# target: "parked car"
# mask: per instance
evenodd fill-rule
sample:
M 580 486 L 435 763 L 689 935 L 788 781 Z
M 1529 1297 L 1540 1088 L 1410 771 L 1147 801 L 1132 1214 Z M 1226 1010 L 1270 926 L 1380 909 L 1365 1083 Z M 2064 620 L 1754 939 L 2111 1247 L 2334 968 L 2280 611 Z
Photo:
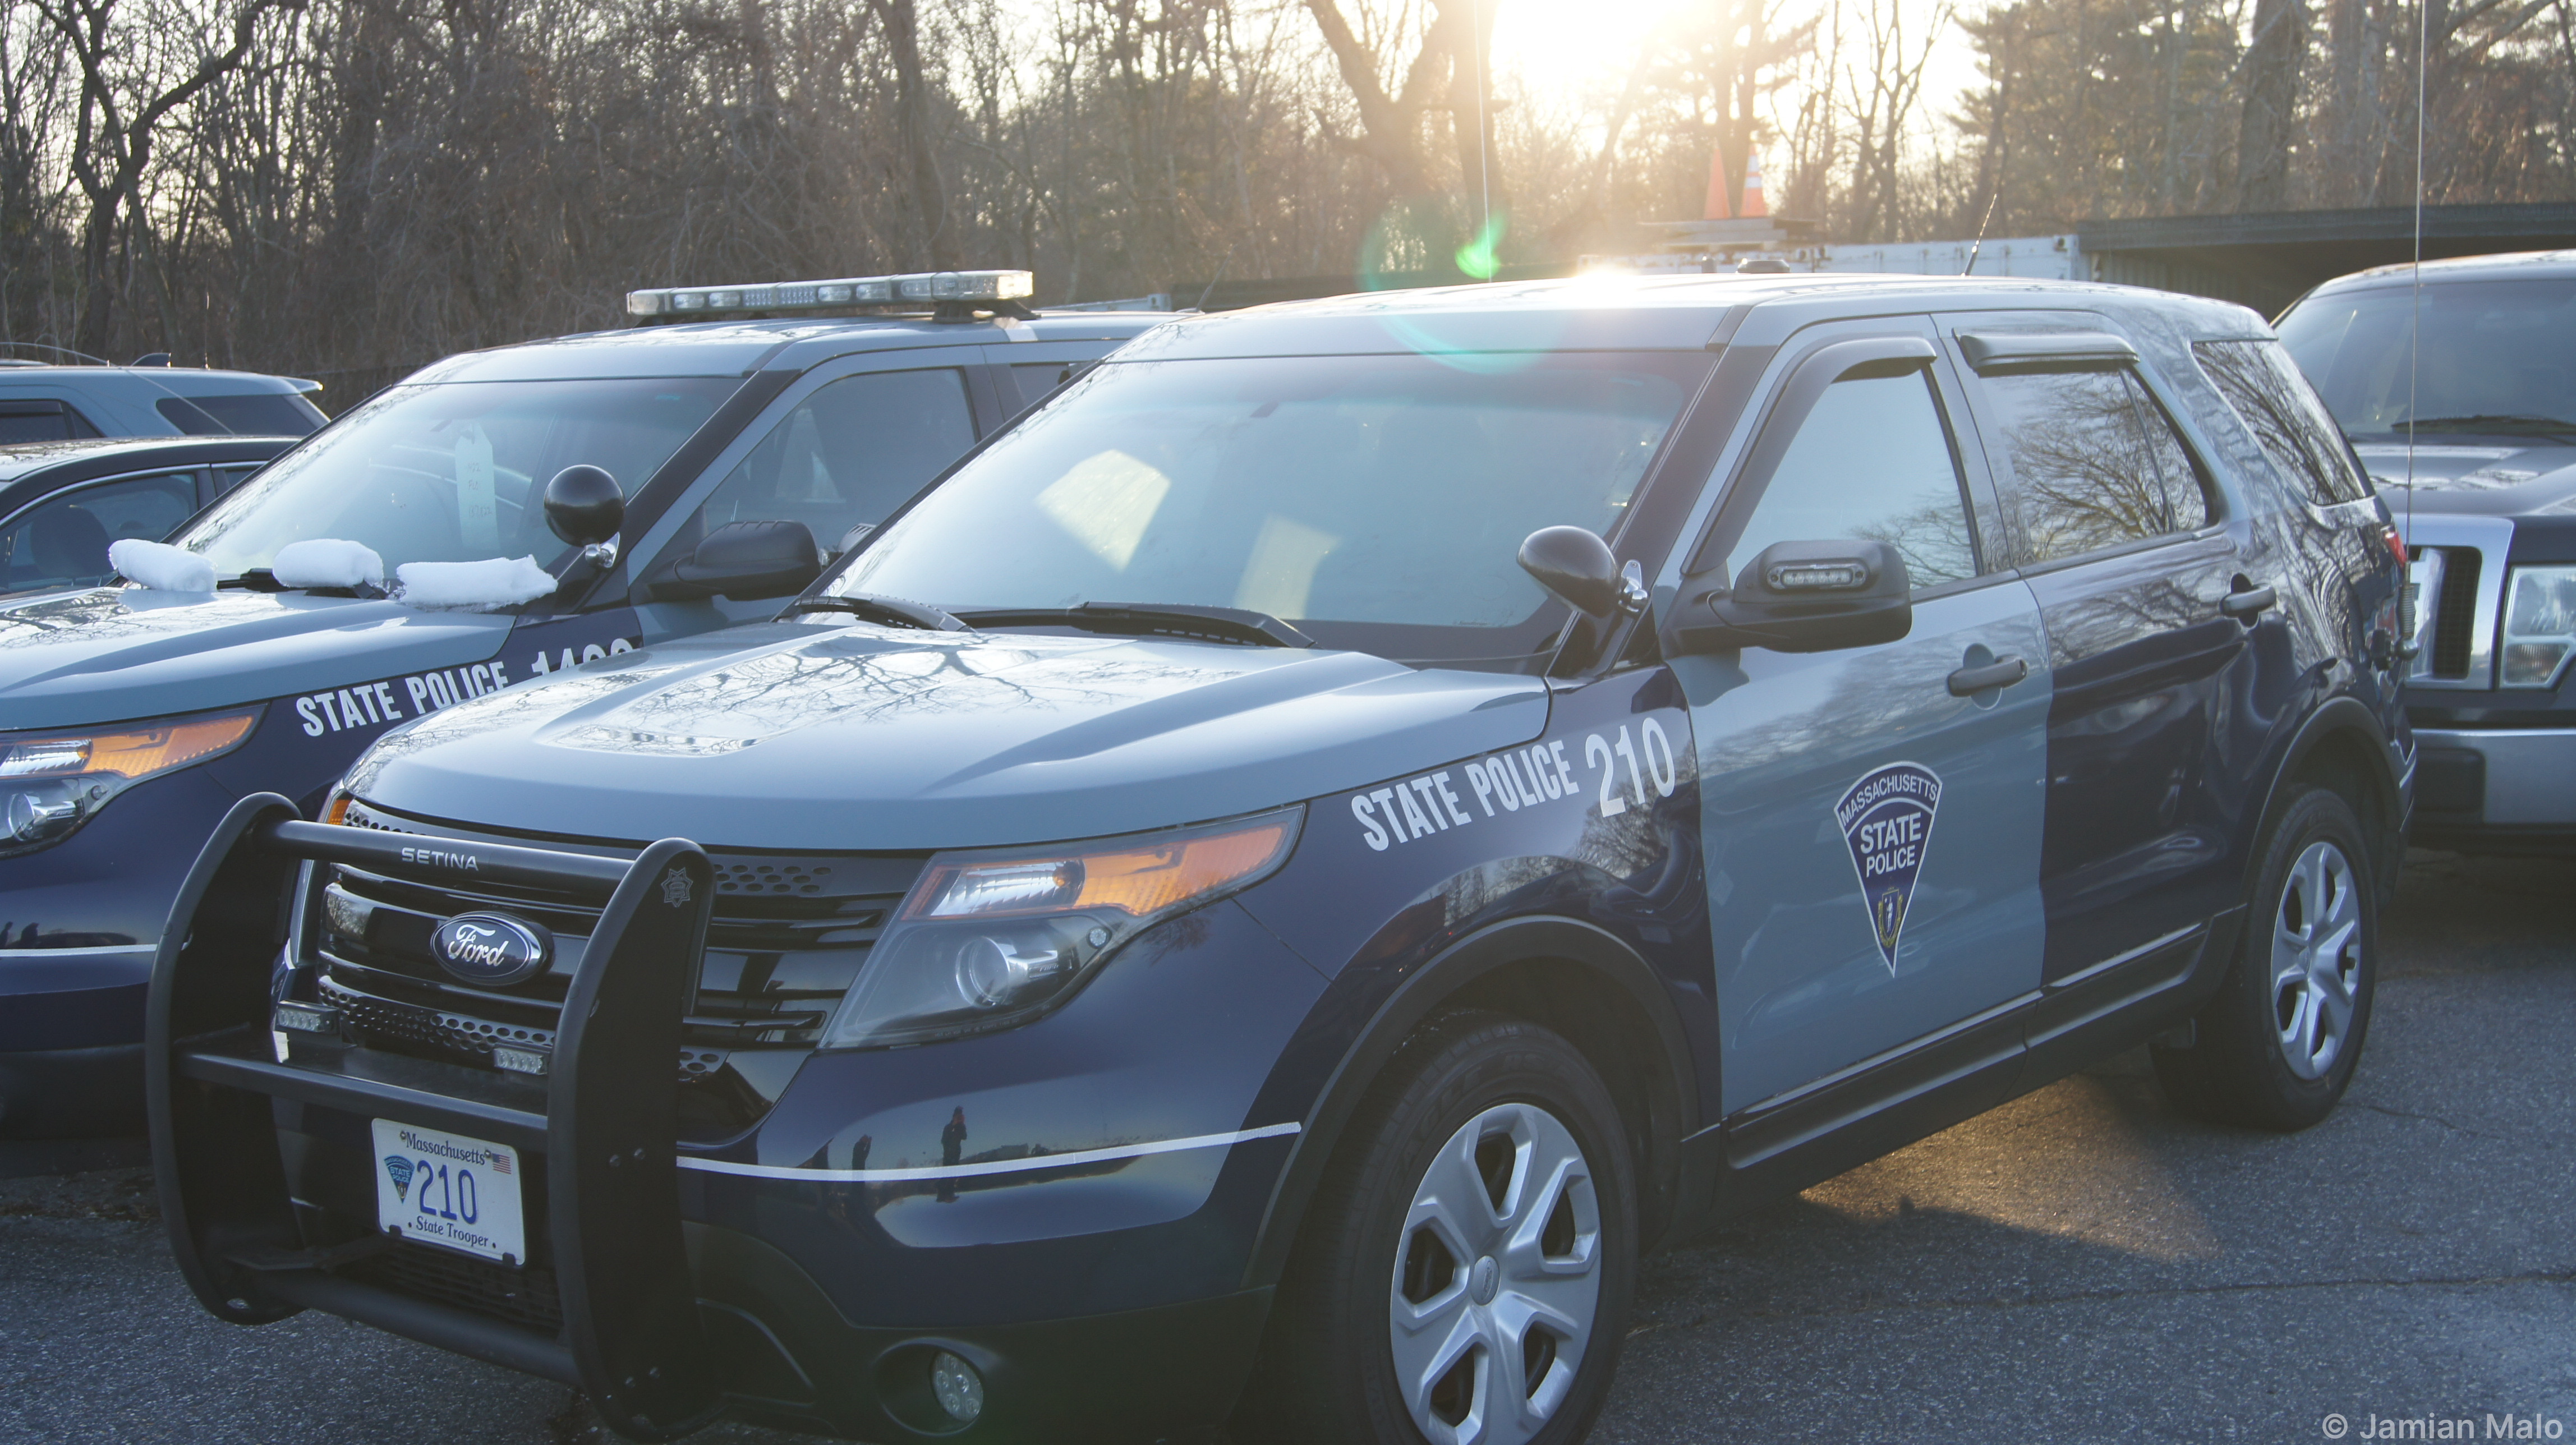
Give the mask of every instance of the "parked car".
M 327 420 L 308 397 L 321 391 L 321 383 L 306 379 L 237 371 L 174 367 L 164 355 L 126 366 L 50 364 L 23 358 L 0 358 L 0 445 L 100 437 L 199 435 L 308 435 Z
M 114 541 L 131 538 L 159 540 L 293 443 L 293 436 L 61 441 L 0 444 L 0 595 L 105 584 L 115 576 L 106 553 Z
M 1027 273 L 979 272 L 931 277 L 963 297 L 864 313 L 759 287 L 639 293 L 638 306 L 693 299 L 672 324 L 573 336 L 462 355 L 431 366 L 345 414 L 187 525 L 166 586 L 87 587 L 0 600 L 0 1015 L 0 1134 L 140 1127 L 143 1000 L 151 960 L 178 884 L 207 834 L 240 795 L 274 790 L 317 805 L 359 751 L 396 722 L 637 645 L 773 614 L 835 554 L 1062 375 L 1166 318 L 1154 313 L 1030 317 L 1009 298 Z M 824 286 L 890 288 L 903 278 L 860 278 Z M 303 543 L 302 573 L 278 559 Z
M 1213 1429 L 1291 1442 L 1575 1441 L 1600 1407 L 1629 1327 L 1639 1251 L 1772 1200 L 2141 1042 L 2184 1110 L 2273 1130 L 2323 1119 L 2350 1080 L 2372 1015 L 2378 910 L 2400 851 L 2410 754 L 2393 671 L 2402 576 L 2386 511 L 2355 475 L 2320 505 L 2200 372 L 2195 347 L 2272 344 L 2251 312 L 2155 292 L 1953 279 L 1750 276 L 1472 287 L 1189 317 L 1130 343 L 915 499 L 770 623 L 644 647 L 425 717 L 376 741 L 320 815 L 273 794 L 238 803 L 190 876 L 152 984 L 153 1142 L 175 1254 L 206 1309 L 245 1325 L 315 1307 L 581 1387 L 622 1434 L 668 1439 L 721 1411 L 856 1439 L 1161 1440 Z
M 2327 282 L 2279 317 L 2281 338 L 2391 499 L 2411 552 L 2416 605 L 2406 704 L 2422 749 L 2414 839 L 2425 846 L 2483 852 L 2576 852 L 2576 688 L 2569 688 L 2568 658 L 2576 652 L 2576 250 L 2427 262 L 2418 287 L 2411 267 L 2384 267 Z

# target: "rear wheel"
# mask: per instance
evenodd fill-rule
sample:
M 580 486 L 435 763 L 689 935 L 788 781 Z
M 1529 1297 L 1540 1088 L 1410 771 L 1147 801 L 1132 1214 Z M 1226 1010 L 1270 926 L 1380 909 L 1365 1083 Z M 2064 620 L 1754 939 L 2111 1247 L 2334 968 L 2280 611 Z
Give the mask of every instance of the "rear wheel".
M 1256 1439 L 1360 1445 L 1569 1445 L 1583 1436 L 1606 1395 L 1628 1319 L 1636 1257 L 1632 1172 L 1617 1111 L 1596 1073 L 1569 1043 L 1536 1025 L 1492 1015 L 1453 1015 L 1410 1045 L 1345 1136 L 1280 1287 L 1259 1376 L 1236 1421 L 1237 1434 Z
M 2333 792 L 2308 788 L 2292 798 L 2268 836 L 2235 962 L 2219 993 L 2196 1020 L 2192 1047 L 2151 1051 L 2160 1080 L 2178 1109 L 2214 1121 L 2281 1131 L 2306 1128 L 2329 1115 L 2349 1083 L 2367 1031 L 2375 986 L 2377 889 L 2366 841 L 2348 802 Z

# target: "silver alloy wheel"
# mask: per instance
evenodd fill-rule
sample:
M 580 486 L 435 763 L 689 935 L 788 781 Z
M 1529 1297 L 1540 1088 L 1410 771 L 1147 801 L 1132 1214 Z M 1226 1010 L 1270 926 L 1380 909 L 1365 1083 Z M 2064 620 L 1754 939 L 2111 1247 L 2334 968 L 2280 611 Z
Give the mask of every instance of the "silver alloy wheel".
M 2309 843 L 2290 869 L 2276 905 L 2271 948 L 2271 998 L 2273 1018 L 2286 1063 L 2294 1074 L 2309 1081 L 2325 1077 L 2341 1054 L 2353 1020 L 2362 963 L 2360 902 L 2352 867 L 2336 844 L 2322 840 Z
M 1401 1235 L 1390 1290 L 1390 1334 L 1397 1382 L 1410 1416 L 1432 1445 L 1520 1445 L 1541 1430 L 1572 1389 L 1600 1299 L 1600 1211 L 1589 1166 L 1570 1130 L 1544 1109 L 1521 1102 L 1488 1108 L 1457 1130 L 1435 1155 L 1419 1181 Z

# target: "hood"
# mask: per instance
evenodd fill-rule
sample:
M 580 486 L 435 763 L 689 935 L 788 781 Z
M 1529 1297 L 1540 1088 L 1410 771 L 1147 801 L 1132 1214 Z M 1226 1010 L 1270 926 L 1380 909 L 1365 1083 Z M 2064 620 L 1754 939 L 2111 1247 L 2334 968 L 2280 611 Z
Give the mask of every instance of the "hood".
M 2355 450 L 2394 512 L 2406 513 L 2410 502 L 2416 511 L 2508 516 L 2550 512 L 2576 512 L 2576 447 L 2498 439 L 2479 443 L 2418 443 L 2411 458 L 2414 484 L 2410 489 L 2408 448 L 2401 442 L 2356 444 Z
M 798 850 L 906 850 L 1041 842 L 1139 831 L 1257 811 L 1531 740 L 1545 729 L 1548 691 L 1538 678 L 1411 668 L 1361 653 L 1232 647 L 1171 641 L 898 631 L 870 626 L 784 623 L 747 626 L 627 653 L 438 712 L 383 737 L 350 774 L 352 791 L 389 809 L 480 827 L 636 842 L 679 834 L 711 846 Z
M 508 614 L 421 611 L 388 601 L 246 591 L 186 595 L 134 587 L 40 594 L 0 604 L 0 729 L 65 727 L 182 714 L 482 660 L 497 651 L 514 622 Z

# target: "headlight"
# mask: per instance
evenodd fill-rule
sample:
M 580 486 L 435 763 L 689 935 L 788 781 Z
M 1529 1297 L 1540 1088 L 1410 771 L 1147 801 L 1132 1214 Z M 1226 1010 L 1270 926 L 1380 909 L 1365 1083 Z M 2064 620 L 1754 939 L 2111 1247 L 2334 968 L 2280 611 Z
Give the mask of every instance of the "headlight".
M 2555 682 L 2571 652 L 2576 652 L 2576 565 L 2515 568 L 2509 577 L 2503 630 L 2502 681 L 2505 686 L 2549 686 Z
M 194 719 L 0 737 L 0 857 L 32 851 L 62 840 L 125 789 L 148 778 L 213 758 L 240 745 L 251 733 L 259 712 L 254 710 Z
M 823 1047 L 864 1047 L 914 1043 L 1021 1024 L 1070 992 L 1075 983 L 1130 937 L 1165 918 L 1240 890 L 1274 870 L 1290 853 L 1301 813 L 1293 809 L 1208 827 L 1052 848 L 937 855 L 906 897 L 823 1037 Z

